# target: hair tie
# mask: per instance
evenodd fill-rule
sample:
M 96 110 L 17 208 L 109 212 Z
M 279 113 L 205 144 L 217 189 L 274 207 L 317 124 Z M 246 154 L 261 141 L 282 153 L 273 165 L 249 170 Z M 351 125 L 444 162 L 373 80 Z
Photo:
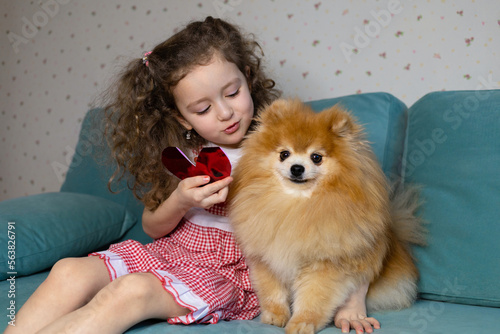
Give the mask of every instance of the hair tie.
M 147 66 L 149 66 L 148 56 L 153 52 L 151 51 L 147 52 L 146 52 L 143 57 L 142 60 L 144 65 L 145 64 Z

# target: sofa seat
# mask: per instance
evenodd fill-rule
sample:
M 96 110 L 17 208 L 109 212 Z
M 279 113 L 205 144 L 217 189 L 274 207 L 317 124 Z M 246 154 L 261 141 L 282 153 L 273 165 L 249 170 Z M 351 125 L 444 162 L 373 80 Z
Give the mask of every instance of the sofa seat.
M 498 326 L 497 321 L 500 317 L 500 308 L 485 307 L 425 300 L 419 300 L 410 308 L 399 311 L 384 312 L 373 314 L 381 323 L 381 328 L 374 333 L 387 334 L 408 334 L 419 333 L 452 334 L 456 333 L 471 334 L 489 334 L 498 333 Z M 126 332 L 132 334 L 168 334 L 172 333 L 179 334 L 244 334 L 248 333 L 261 334 L 273 334 L 284 333 L 284 329 L 260 323 L 260 316 L 250 321 L 222 321 L 214 325 L 197 324 L 188 326 L 182 325 L 170 325 L 166 322 L 152 321 L 146 321 L 135 326 Z M 47 277 L 48 271 L 16 279 L 16 307 L 20 307 L 43 281 Z M 0 294 L 2 298 L 1 310 L 6 310 L 8 306 L 4 297 L 8 295 L 10 284 L 3 280 L 0 284 Z M 322 334 L 330 334 L 342 333 L 339 329 L 331 325 L 320 332 Z M 9 319 L 4 316 L 2 325 L 6 326 Z

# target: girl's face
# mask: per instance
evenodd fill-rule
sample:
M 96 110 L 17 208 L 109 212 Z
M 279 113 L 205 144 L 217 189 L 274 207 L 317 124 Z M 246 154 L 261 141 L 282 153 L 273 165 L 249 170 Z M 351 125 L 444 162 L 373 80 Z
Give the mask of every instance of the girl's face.
M 173 89 L 173 95 L 178 109 L 182 116 L 179 120 L 184 127 L 189 130 L 193 129 L 206 140 L 221 147 L 238 147 L 248 130 L 254 114 L 254 107 L 245 75 L 239 70 L 235 64 L 227 61 L 222 57 L 216 56 L 206 65 L 197 66 L 186 75 Z

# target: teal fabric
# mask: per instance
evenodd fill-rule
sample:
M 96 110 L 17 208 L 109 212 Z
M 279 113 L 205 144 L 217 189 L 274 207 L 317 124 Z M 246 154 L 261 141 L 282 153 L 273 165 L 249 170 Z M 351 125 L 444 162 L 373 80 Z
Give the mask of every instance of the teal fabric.
M 132 239 L 145 243 L 149 243 L 152 239 L 145 234 L 142 228 L 141 218 L 144 206 L 136 199 L 128 188 L 125 180 L 112 186 L 114 193 L 110 192 L 107 185 L 108 181 L 114 170 L 111 163 L 109 149 L 103 134 L 104 128 L 103 118 L 104 114 L 102 109 L 92 109 L 86 115 L 83 122 L 75 152 L 64 182 L 61 188 L 61 192 L 69 192 L 82 193 L 100 197 L 110 200 L 124 206 L 137 217 L 137 223 L 124 235 L 123 240 Z
M 15 276 L 19 277 L 32 274 L 50 267 L 59 259 L 72 256 L 84 256 L 91 252 L 105 247 L 125 234 L 136 222 L 135 216 L 127 211 L 123 206 L 102 198 L 83 194 L 69 193 L 47 193 L 8 200 L 0 202 L 0 218 L 2 233 L 0 233 L 0 246 L 7 248 L 9 237 L 16 243 L 11 243 L 15 248 L 15 261 L 13 268 L 9 267 L 10 254 L 4 249 L 0 254 L 0 280 L 7 279 L 7 272 L 16 272 Z M 9 221 L 14 228 L 11 234 L 7 233 Z
M 399 311 L 384 312 L 373 314 L 381 323 L 382 329 L 374 331 L 374 334 L 416 334 L 420 333 L 435 334 L 449 333 L 460 334 L 490 334 L 498 332 L 498 326 L 494 319 L 500 319 L 500 308 L 492 308 L 433 301 L 419 300 L 410 308 Z M 222 321 L 214 325 L 205 325 L 195 324 L 187 326 L 183 325 L 170 325 L 165 322 L 147 321 L 139 324 L 130 329 L 127 334 L 210 334 L 283 334 L 285 329 L 260 323 L 260 317 L 250 321 Z M 44 272 L 30 276 L 18 278 L 15 282 L 15 295 L 12 299 L 0 297 L 0 308 L 5 311 L 10 305 L 10 300 L 15 300 L 15 306 L 17 311 L 47 276 L 48 272 Z M 0 296 L 9 296 L 10 283 L 6 281 L 1 281 L 0 286 Z M 331 325 L 319 332 L 321 334 L 341 334 L 340 330 Z M 9 317 L 3 316 L 0 325 L 0 330 L 8 325 Z M 350 333 L 355 333 L 352 329 Z
M 417 247 L 415 251 L 421 276 L 419 286 L 421 296 L 428 299 L 487 306 L 500 306 L 500 90 L 487 91 L 469 91 L 439 92 L 428 94 L 414 104 L 409 110 L 407 148 L 404 156 L 406 180 L 423 185 L 422 194 L 424 205 L 420 213 L 428 223 L 429 234 L 427 247 Z
M 385 93 L 366 93 L 346 96 L 309 102 L 309 105 L 317 112 L 337 104 L 351 111 L 353 115 L 357 118 L 360 124 L 364 126 L 368 139 L 377 158 L 386 176 L 392 180 L 401 178 L 401 159 L 404 148 L 404 140 L 407 123 L 407 108 L 405 104 L 391 94 Z

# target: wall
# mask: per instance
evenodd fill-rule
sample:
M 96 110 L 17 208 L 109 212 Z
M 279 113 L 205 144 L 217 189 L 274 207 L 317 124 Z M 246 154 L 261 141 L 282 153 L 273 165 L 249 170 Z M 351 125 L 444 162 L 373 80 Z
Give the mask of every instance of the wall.
M 266 53 L 266 66 L 285 94 L 307 100 L 376 91 L 390 92 L 409 105 L 428 92 L 442 90 L 498 88 L 500 84 L 500 7 L 497 0 L 444 0 L 438 1 L 384 0 L 348 1 L 232 0 L 134 1 L 66 0 L 0 1 L 0 72 L 0 200 L 26 195 L 58 190 L 71 160 L 83 116 L 98 94 L 107 84 L 122 63 L 137 57 L 176 31 L 177 27 L 194 19 L 202 19 L 207 15 L 220 16 L 240 25 L 248 32 L 254 32 Z

